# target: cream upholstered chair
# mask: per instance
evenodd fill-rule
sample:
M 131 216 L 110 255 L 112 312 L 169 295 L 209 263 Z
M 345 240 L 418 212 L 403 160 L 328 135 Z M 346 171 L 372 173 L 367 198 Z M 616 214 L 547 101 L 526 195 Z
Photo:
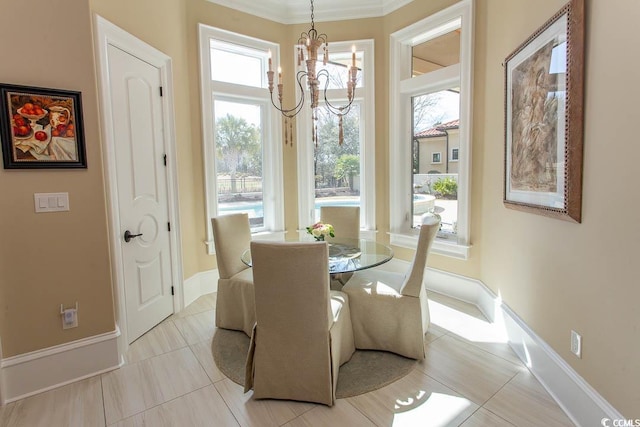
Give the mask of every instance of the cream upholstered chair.
M 326 241 L 338 243 L 347 239 L 359 239 L 360 227 L 360 206 L 321 206 L 320 211 L 320 222 L 330 224 L 334 227 L 335 237 L 328 237 Z M 352 275 L 352 273 L 339 273 L 332 275 L 330 284 L 331 290 L 341 290 L 344 284 Z
M 424 336 L 427 331 L 430 321 L 427 296 L 424 281 L 427 256 L 440 225 L 440 218 L 436 215 L 423 217 L 416 252 L 409 271 L 405 274 L 372 269 L 356 272 L 342 289 L 349 297 L 356 348 L 382 350 L 392 352 L 412 359 L 424 359 Z
M 246 364 L 245 392 L 254 389 L 254 398 L 271 398 L 314 402 L 330 405 L 334 405 L 339 367 L 350 359 L 355 350 L 347 295 L 341 292 L 329 290 L 328 249 L 326 242 L 290 243 L 251 242 L 257 320 L 252 336 Z
M 219 275 L 216 306 L 216 326 L 225 329 L 242 330 L 250 337 L 255 321 L 255 309 L 253 283 L 253 270 L 241 261 L 241 254 L 250 247 L 251 235 L 248 216 L 245 212 L 240 214 L 231 214 L 212 218 L 212 224 L 217 263 Z
M 320 209 L 320 222 L 330 224 L 334 227 L 335 235 L 335 240 L 346 239 L 358 239 L 360 231 L 360 210 L 359 206 L 322 206 Z M 329 238 L 329 242 L 333 239 Z

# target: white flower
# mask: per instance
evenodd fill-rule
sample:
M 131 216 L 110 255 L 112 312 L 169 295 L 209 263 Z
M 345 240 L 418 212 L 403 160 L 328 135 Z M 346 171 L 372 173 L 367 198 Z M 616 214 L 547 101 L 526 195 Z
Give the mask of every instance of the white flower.
M 317 240 L 324 240 L 324 236 L 329 236 L 334 237 L 334 227 L 330 224 L 325 224 L 318 222 L 310 226 L 306 227 L 307 232 L 313 236 Z

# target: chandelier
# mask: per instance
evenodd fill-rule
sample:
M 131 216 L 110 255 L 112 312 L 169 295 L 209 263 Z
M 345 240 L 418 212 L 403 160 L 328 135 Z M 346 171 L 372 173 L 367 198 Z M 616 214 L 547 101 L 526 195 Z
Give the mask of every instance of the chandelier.
M 331 77 L 326 68 L 317 71 L 318 54 L 321 48 L 323 53 L 322 63 L 325 67 L 329 61 L 329 54 L 327 34 L 318 34 L 315 28 L 314 19 L 314 9 L 313 0 L 311 0 L 311 27 L 306 33 L 302 33 L 297 44 L 296 54 L 298 67 L 304 65 L 307 69 L 301 69 L 297 72 L 296 79 L 301 94 L 294 107 L 288 109 L 283 107 L 282 103 L 283 93 L 282 70 L 278 66 L 278 104 L 274 100 L 273 94 L 274 84 L 274 72 L 272 68 L 271 51 L 269 54 L 268 86 L 271 96 L 271 102 L 276 109 L 281 112 L 285 119 L 285 144 L 292 143 L 292 120 L 303 108 L 305 101 L 305 94 L 303 80 L 306 78 L 310 99 L 310 106 L 312 113 L 312 141 L 317 147 L 318 139 L 317 123 L 318 119 L 318 105 L 321 86 L 323 90 L 324 104 L 327 111 L 339 117 L 339 144 L 342 145 L 344 139 L 343 124 L 343 116 L 349 113 L 354 98 L 358 71 L 356 64 L 355 45 L 352 50 L 352 65 L 348 66 L 347 83 L 347 101 L 345 105 L 334 105 L 327 99 L 327 90 Z M 322 77 L 323 85 L 319 82 Z

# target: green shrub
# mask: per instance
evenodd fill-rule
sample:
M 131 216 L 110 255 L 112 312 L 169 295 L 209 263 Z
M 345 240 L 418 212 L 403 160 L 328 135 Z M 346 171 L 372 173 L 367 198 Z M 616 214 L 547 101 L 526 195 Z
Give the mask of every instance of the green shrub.
M 454 198 L 457 197 L 457 181 L 450 177 L 445 177 L 447 178 L 442 178 L 437 180 L 433 185 L 433 190 L 438 194 L 444 197 L 450 197 Z

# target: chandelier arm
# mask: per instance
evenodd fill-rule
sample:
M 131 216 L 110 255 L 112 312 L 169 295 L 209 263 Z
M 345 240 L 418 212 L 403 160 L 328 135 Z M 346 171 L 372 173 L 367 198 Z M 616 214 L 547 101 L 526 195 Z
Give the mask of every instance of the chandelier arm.
M 302 71 L 298 71 L 297 75 L 296 80 L 301 92 L 301 96 L 297 103 L 295 107 L 288 109 L 282 108 L 281 102 L 279 107 L 276 103 L 273 98 L 273 92 L 271 92 L 271 102 L 274 107 L 284 116 L 288 118 L 292 118 L 296 116 L 303 108 L 305 99 L 303 86 L 302 79 L 306 76 L 306 72 Z
M 327 98 L 325 93 L 324 101 L 326 106 L 329 111 L 335 115 L 344 115 L 348 114 L 350 110 L 353 103 L 352 99 L 348 104 L 340 106 L 333 105 Z
M 300 110 L 295 111 L 297 108 L 287 109 L 282 108 L 277 105 L 274 101 L 272 95 L 271 98 L 271 102 L 274 108 L 275 108 L 284 116 L 288 118 L 292 118 L 296 116 Z
M 323 95 L 326 108 L 333 114 L 339 116 L 348 114 L 355 98 L 355 86 L 353 89 L 353 96 L 346 105 L 341 106 L 337 106 L 331 103 L 327 97 L 327 93 L 329 82 L 329 72 L 325 69 L 323 69 L 317 73 L 318 80 L 320 76 L 324 76 L 325 83 L 323 90 Z

